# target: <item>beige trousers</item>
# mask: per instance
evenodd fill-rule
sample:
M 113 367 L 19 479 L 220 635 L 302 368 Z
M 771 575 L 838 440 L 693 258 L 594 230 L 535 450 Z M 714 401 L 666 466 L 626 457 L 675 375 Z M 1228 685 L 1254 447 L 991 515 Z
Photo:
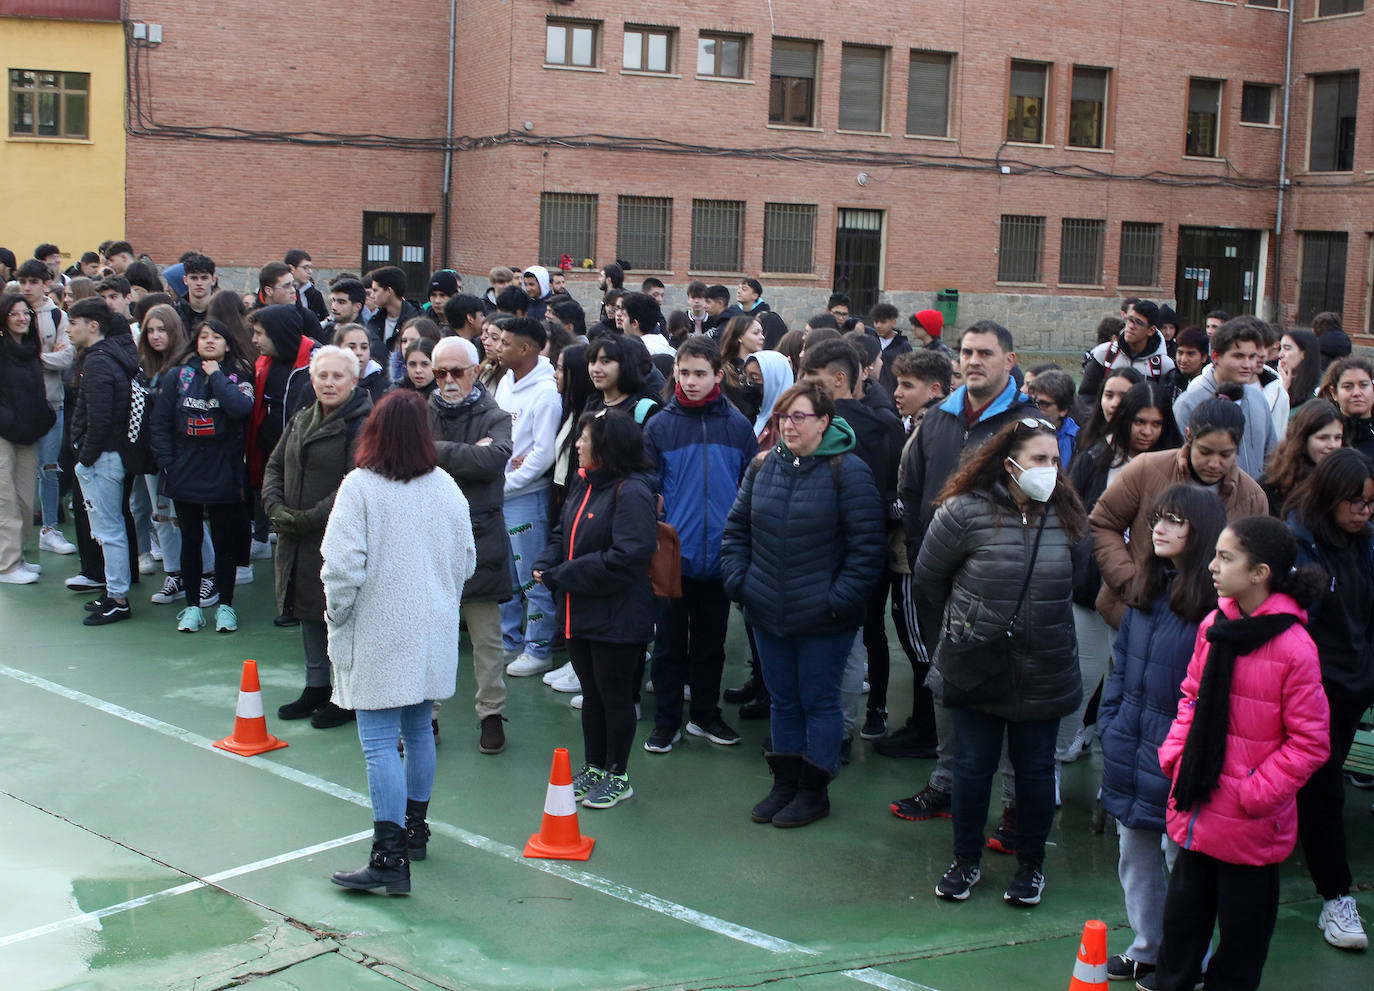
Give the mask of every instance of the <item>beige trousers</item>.
M 19 565 L 23 559 L 23 549 L 31 527 L 38 463 L 38 445 L 16 445 L 0 437 L 0 572 L 6 572 Z

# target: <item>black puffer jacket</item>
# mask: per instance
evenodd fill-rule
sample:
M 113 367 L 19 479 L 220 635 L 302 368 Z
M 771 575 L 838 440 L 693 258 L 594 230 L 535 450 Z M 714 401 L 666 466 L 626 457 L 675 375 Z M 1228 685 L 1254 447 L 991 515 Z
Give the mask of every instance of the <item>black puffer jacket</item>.
M 76 449 L 78 462 L 89 467 L 104 453 L 119 450 L 128 428 L 132 380 L 138 369 L 137 349 L 130 334 L 120 334 L 100 339 L 87 349 L 81 361 L 76 403 L 70 430 L 72 446 Z
M 48 405 L 38 335 L 30 332 L 18 339 L 0 330 L 0 437 L 18 446 L 32 445 L 44 436 L 56 420 L 55 414 Z
M 653 636 L 654 598 L 647 568 L 655 552 L 657 539 L 655 498 L 645 476 L 613 477 L 602 471 L 590 471 L 572 485 L 559 520 L 543 552 L 532 566 L 552 593 L 558 606 L 560 627 L 566 637 L 617 643 L 646 644 Z
M 462 598 L 464 602 L 504 602 L 513 596 L 510 563 L 510 546 L 503 513 L 503 493 L 506 465 L 512 453 L 512 418 L 479 383 L 473 385 L 478 397 L 458 407 L 443 404 L 437 390 L 430 394 L 430 421 L 438 454 L 438 465 L 454 478 L 468 502 L 476 548 L 477 569 L 464 586 Z M 477 441 L 491 437 L 491 444 L 477 446 Z
M 1058 718 L 1073 712 L 1081 699 L 1082 688 L 1071 602 L 1073 578 L 1069 541 L 1052 506 L 1043 507 L 1048 513 L 1026 598 L 1013 620 L 1012 614 L 1026 574 L 1040 522 L 1039 506 L 1023 517 L 1005 485 L 999 482 L 990 493 L 963 493 L 948 500 L 936 511 L 911 572 L 922 594 L 944 606 L 943 638 L 959 642 L 992 640 L 1011 628 L 1016 702 L 971 707 L 1010 721 Z
M 243 498 L 246 476 L 244 460 L 245 427 L 253 407 L 253 386 L 245 368 L 227 372 L 222 367 L 206 378 L 199 355 L 193 355 L 186 364 L 172 369 L 164 376 L 150 425 L 150 441 L 162 476 L 161 491 L 174 500 L 206 504 L 235 503 Z

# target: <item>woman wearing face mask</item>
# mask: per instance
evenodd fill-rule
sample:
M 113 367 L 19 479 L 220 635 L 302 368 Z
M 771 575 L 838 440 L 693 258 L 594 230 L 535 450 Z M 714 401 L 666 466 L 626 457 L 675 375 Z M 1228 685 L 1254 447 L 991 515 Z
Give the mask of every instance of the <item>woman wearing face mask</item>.
M 1173 484 L 1191 484 L 1216 491 L 1226 506 L 1228 519 L 1267 513 L 1268 501 L 1259 485 L 1235 464 L 1245 428 L 1245 418 L 1236 401 L 1242 394 L 1238 383 L 1223 383 L 1217 396 L 1206 400 L 1193 409 L 1185 434 L 1185 444 L 1176 451 L 1155 451 L 1139 455 L 1126 466 L 1099 499 L 1089 516 L 1095 556 L 1104 581 L 1095 606 L 1114 630 L 1118 628 L 1128 605 L 1140 606 L 1138 583 L 1152 552 L 1148 516 L 1156 498 Z
M 984 444 L 947 484 L 912 571 L 913 580 L 932 602 L 944 604 L 943 627 L 935 664 L 943 682 L 941 698 L 954 718 L 956 754 L 952 798 L 955 859 L 935 888 L 937 897 L 962 902 L 979 879 L 992 779 L 1005 741 L 1016 774 L 1018 844 L 1016 873 L 1003 898 L 1018 907 L 1038 905 L 1045 882 L 1042 871 L 1045 843 L 1054 813 L 1054 752 L 1059 720 L 1073 711 L 1083 695 L 1071 603 L 1073 575 L 1070 545 L 1087 529 L 1080 499 L 1060 470 L 1056 429 L 1040 418 L 1026 417 L 1007 426 Z
M 1337 360 L 1327 368 L 1319 394 L 1338 406 L 1344 419 L 1344 444 L 1357 450 L 1368 458 L 1374 458 L 1374 364 L 1364 358 L 1351 356 Z
M 1274 450 L 1260 483 L 1269 501 L 1271 515 L 1283 519 L 1283 503 L 1299 484 L 1310 475 L 1317 465 L 1330 454 L 1342 447 L 1344 426 L 1339 410 L 1326 400 L 1314 399 L 1304 404 L 1290 423 L 1286 436 Z

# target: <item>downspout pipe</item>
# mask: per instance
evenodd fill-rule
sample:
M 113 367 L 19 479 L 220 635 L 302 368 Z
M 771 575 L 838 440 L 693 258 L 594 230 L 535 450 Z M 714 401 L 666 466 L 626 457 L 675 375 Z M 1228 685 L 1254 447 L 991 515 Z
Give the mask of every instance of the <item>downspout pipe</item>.
M 451 184 L 453 157 L 452 138 L 453 130 L 455 80 L 456 20 L 457 0 L 450 0 L 450 29 L 448 63 L 448 84 L 444 154 L 442 196 L 441 247 L 441 268 L 450 269 Z M 1290 32 L 1291 28 L 1291 15 L 1290 11 Z
M 1289 0 L 1285 60 L 1283 103 L 1275 233 L 1273 304 L 1273 318 L 1282 325 L 1281 293 L 1282 279 L 1282 242 L 1284 227 L 1285 195 L 1288 186 L 1287 169 L 1287 157 L 1291 91 L 1294 19 L 1294 0 Z

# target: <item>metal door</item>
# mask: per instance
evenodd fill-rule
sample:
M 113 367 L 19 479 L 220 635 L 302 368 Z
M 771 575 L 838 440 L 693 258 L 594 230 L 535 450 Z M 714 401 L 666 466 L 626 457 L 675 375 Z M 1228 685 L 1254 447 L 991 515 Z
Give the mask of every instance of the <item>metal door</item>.
M 851 314 L 864 315 L 877 303 L 880 283 L 883 236 L 883 211 L 840 208 L 838 212 L 835 246 L 834 291 L 846 293 L 851 297 Z
M 380 267 L 391 265 L 399 267 L 405 272 L 407 280 L 406 296 L 413 301 L 425 302 L 427 295 L 428 282 L 431 274 L 430 261 L 431 227 L 432 214 L 400 214 L 364 212 L 363 217 L 363 237 L 362 274 Z
M 1204 325 L 1206 312 L 1221 309 L 1233 316 L 1255 313 L 1257 304 L 1260 231 L 1214 228 L 1180 227 L 1175 289 L 1181 325 Z

